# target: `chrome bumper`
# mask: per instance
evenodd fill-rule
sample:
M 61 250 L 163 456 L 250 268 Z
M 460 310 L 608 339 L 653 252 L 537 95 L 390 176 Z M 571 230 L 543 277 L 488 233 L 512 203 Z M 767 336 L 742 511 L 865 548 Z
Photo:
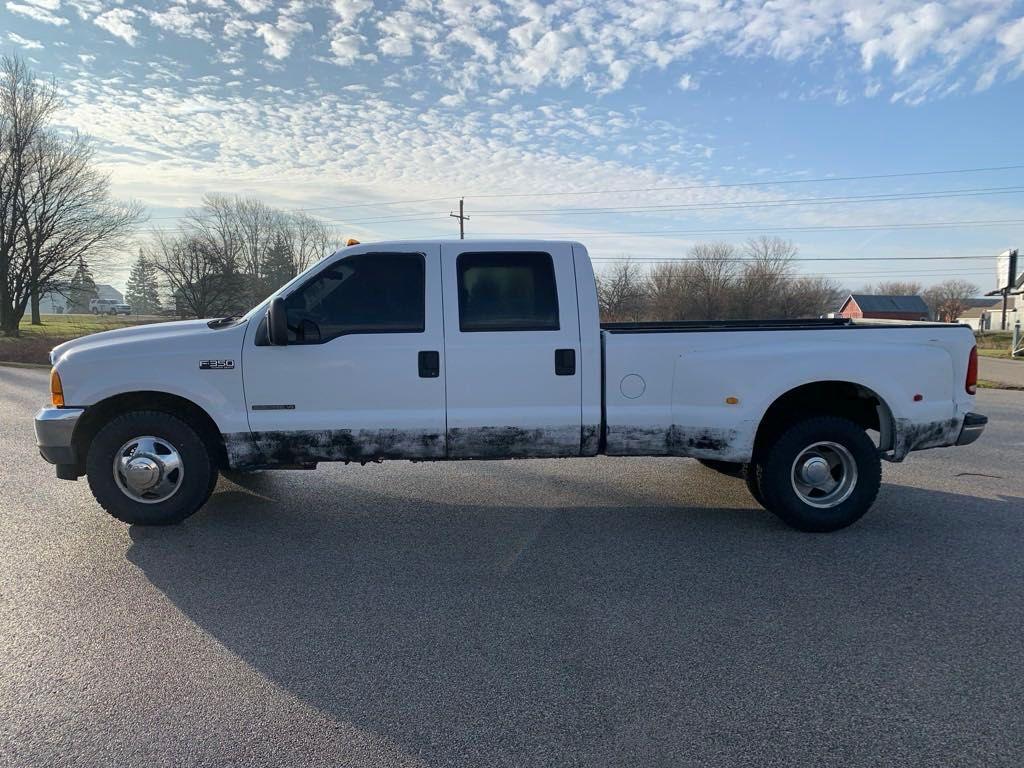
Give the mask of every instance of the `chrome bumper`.
M 71 472 L 71 467 L 75 468 L 74 478 L 78 476 L 77 470 L 78 462 L 72 439 L 78 421 L 85 410 L 81 408 L 66 408 L 44 407 L 35 416 L 35 431 L 40 454 L 47 461 L 58 466 L 58 477 Z
M 955 445 L 961 446 L 970 444 L 974 442 L 980 437 L 986 426 L 988 421 L 987 417 L 983 415 L 974 413 L 966 414 L 962 428 Z

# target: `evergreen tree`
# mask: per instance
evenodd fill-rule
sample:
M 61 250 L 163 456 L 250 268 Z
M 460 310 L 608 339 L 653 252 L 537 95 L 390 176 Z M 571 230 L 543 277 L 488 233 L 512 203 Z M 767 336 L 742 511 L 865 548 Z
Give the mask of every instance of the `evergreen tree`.
M 261 271 L 266 291 L 273 291 L 293 278 L 296 273 L 288 242 L 282 237 L 278 237 L 266 252 L 261 265 Z
M 156 265 L 144 256 L 140 249 L 138 258 L 132 268 L 127 284 L 126 300 L 132 307 L 133 314 L 157 314 L 160 310 L 158 271 Z
M 68 286 L 67 294 L 68 304 L 67 312 L 72 313 L 87 313 L 91 312 L 89 304 L 92 299 L 98 298 L 98 291 L 90 270 L 83 257 L 80 257 L 76 270 Z

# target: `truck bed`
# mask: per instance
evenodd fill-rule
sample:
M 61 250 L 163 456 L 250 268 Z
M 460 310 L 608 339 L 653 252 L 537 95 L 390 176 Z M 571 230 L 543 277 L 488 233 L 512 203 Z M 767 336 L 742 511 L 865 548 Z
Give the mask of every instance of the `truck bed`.
M 974 335 L 968 327 L 952 324 L 831 318 L 797 320 L 630 323 L 602 324 L 604 451 L 611 455 L 676 455 L 735 462 L 749 461 L 758 427 L 771 404 L 785 394 L 814 383 L 840 383 L 881 408 L 880 425 L 887 425 L 882 439 L 888 456 L 899 461 L 911 450 L 953 443 L 971 403 L 964 386 Z

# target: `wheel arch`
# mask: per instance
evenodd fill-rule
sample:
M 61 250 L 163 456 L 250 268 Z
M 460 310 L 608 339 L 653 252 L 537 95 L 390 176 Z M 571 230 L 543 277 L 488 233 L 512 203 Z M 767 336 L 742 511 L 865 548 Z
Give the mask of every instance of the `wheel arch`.
M 222 435 L 215 421 L 206 410 L 191 400 L 179 395 L 158 391 L 135 391 L 110 396 L 87 407 L 75 429 L 73 442 L 79 462 L 83 466 L 92 440 L 99 431 L 113 416 L 131 411 L 155 411 L 165 413 L 183 420 L 195 429 L 209 450 L 218 468 L 228 467 L 227 453 Z
M 809 382 L 793 387 L 776 397 L 763 414 L 755 434 L 754 449 L 755 457 L 767 442 L 793 421 L 793 416 L 829 415 L 847 418 L 867 430 L 876 430 L 879 434 L 879 450 L 883 452 L 890 450 L 894 444 L 895 422 L 891 408 L 877 391 L 861 383 L 845 380 L 824 380 Z

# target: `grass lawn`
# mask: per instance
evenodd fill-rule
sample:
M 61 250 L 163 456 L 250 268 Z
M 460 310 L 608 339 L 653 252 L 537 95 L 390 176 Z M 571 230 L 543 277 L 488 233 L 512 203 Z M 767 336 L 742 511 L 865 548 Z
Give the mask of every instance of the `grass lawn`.
M 979 356 L 1021 360 L 1021 358 L 1011 358 L 1010 349 L 1012 342 L 1012 332 L 1001 332 L 975 333 Z
M 121 316 L 117 317 L 86 315 L 42 315 L 43 324 L 39 326 L 31 325 L 28 315 L 20 325 L 20 338 L 0 337 L 0 361 L 10 362 L 48 364 L 49 360 L 49 351 L 55 346 L 67 340 L 94 333 L 124 327 L 155 322 L 163 319 L 154 317 Z

